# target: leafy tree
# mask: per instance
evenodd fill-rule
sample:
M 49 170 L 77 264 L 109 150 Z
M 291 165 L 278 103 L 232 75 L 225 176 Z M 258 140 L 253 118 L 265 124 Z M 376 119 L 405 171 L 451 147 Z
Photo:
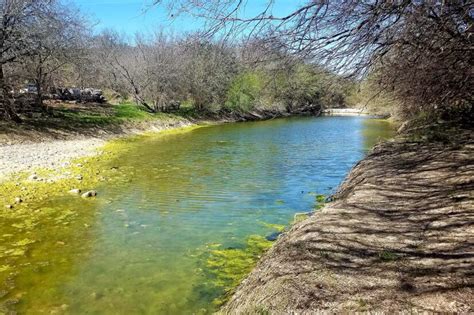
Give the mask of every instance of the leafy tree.
M 261 95 L 264 83 L 263 82 L 262 74 L 257 72 L 252 72 L 248 71 L 241 74 L 236 77 L 232 83 L 227 94 L 227 100 L 225 104 L 225 107 L 232 110 L 243 111 L 248 111 L 254 108 L 258 99 Z

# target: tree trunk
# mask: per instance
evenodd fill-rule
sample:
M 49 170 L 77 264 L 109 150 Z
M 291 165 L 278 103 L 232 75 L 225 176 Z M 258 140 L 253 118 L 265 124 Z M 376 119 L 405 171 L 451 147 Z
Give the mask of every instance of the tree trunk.
M 40 83 L 40 79 L 37 79 L 35 83 L 36 89 L 36 100 L 35 102 L 37 107 L 43 110 L 45 109 L 43 105 L 42 87 L 42 84 Z
M 140 95 L 140 94 L 137 88 L 135 87 L 134 86 L 135 92 L 135 101 L 140 104 L 146 108 L 152 113 L 156 113 L 156 110 L 154 109 L 150 106 L 148 104 Z
M 41 62 L 41 56 L 40 58 L 40 63 L 38 67 L 37 67 L 35 83 L 36 89 L 36 100 L 35 102 L 37 107 L 44 111 L 45 109 L 43 105 L 43 97 L 42 88 L 43 74 L 43 70 Z
M 22 119 L 16 114 L 14 108 L 13 103 L 9 96 L 9 90 L 7 85 L 5 81 L 3 66 L 3 65 L 0 64 L 0 89 L 1 97 L 0 101 L 3 103 L 3 107 L 4 113 L 6 119 L 9 120 L 13 121 L 17 123 L 21 123 Z

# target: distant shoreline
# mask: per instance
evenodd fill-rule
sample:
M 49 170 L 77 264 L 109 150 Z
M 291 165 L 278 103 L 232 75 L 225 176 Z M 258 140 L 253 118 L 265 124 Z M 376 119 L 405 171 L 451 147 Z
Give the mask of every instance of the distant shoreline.
M 354 108 L 330 108 L 322 110 L 322 114 L 324 116 L 373 116 L 373 115 L 366 111 L 362 109 Z

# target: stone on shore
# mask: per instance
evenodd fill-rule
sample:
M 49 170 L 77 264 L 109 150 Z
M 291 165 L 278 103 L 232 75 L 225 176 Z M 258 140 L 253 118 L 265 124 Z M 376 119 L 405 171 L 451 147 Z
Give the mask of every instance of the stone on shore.
M 37 174 L 33 174 L 29 176 L 28 179 L 30 181 L 35 181 L 39 180 L 39 178 Z

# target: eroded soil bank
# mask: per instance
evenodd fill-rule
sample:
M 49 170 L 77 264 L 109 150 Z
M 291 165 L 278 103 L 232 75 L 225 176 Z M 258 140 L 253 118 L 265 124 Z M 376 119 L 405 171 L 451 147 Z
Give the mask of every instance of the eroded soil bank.
M 240 285 L 231 299 L 221 311 L 225 313 L 296 313 L 369 311 L 374 312 L 454 312 L 469 313 L 474 311 L 474 138 L 471 130 L 461 134 L 454 143 L 414 143 L 406 140 L 378 145 L 370 155 L 355 166 L 335 196 L 335 200 L 306 220 L 296 225 L 279 239 L 246 280 Z

